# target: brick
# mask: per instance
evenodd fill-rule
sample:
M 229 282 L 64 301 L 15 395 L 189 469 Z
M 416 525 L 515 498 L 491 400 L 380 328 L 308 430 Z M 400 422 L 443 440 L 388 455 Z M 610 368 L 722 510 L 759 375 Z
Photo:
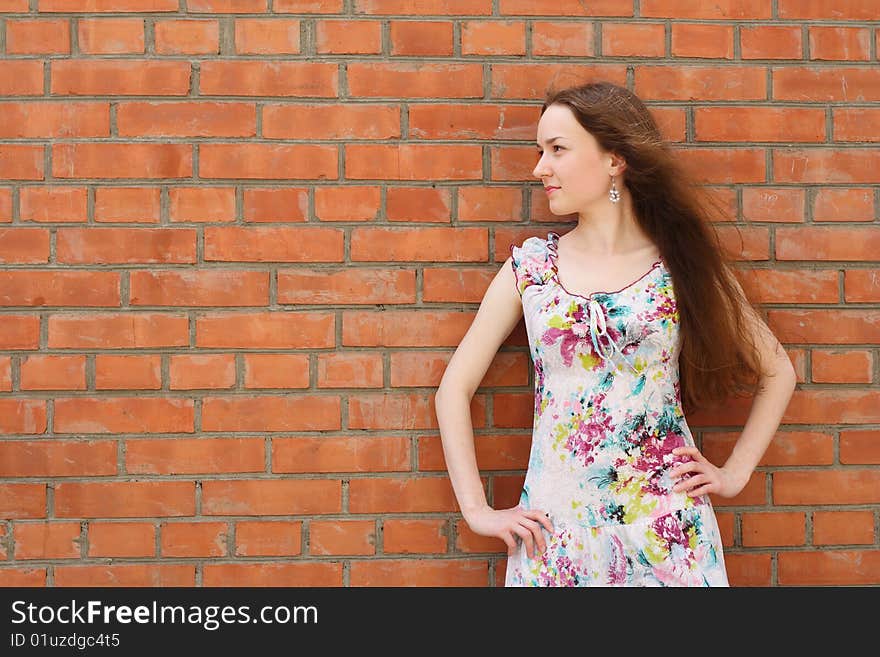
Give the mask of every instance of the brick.
M 876 269 L 864 269 L 852 270 L 853 269 L 844 271 L 844 277 L 845 300 L 848 302 L 873 302 L 880 301 L 880 270 Z
M 804 269 L 776 270 L 753 269 L 744 271 L 738 278 L 749 289 L 754 290 L 754 299 L 756 303 L 837 303 L 839 295 L 838 290 L 838 272 L 834 270 L 808 270 Z
M 40 54 L 70 54 L 70 28 L 68 20 L 54 19 L 6 19 L 6 53 L 15 55 Z
M 826 551 L 791 552 L 780 552 L 778 556 L 778 585 L 783 586 L 805 585 L 814 586 L 875 585 L 880 583 L 880 550 L 853 551 L 849 550 L 828 550 Z
M 0 62 L 0 94 L 12 96 L 38 96 L 43 94 L 43 62 L 38 60 L 10 60 Z
M 175 315 L 141 312 L 143 313 L 101 313 L 53 315 L 48 319 L 48 338 L 47 347 L 52 348 L 129 348 L 180 347 L 189 345 L 188 328 L 188 319 L 183 315 Z
M 193 151 L 191 145 L 181 144 L 138 143 L 74 143 L 70 144 L 53 144 L 52 149 L 52 174 L 59 178 L 102 178 L 113 179 L 136 178 L 189 178 L 192 174 Z
M 324 473 L 361 472 L 365 473 L 407 471 L 411 468 L 410 443 L 409 438 L 392 436 L 376 437 L 365 436 L 356 438 L 323 436 L 318 438 L 308 437 L 286 437 L 273 439 L 272 448 L 272 471 L 276 473 Z
M 872 383 L 873 360 L 871 352 L 863 350 L 845 351 L 830 351 L 812 350 L 812 381 L 819 383 Z
M 448 477 L 419 477 L 415 478 L 365 478 L 351 479 L 349 483 L 349 508 L 351 513 L 397 513 L 450 512 L 459 510 Z
M 809 31 L 810 60 L 842 60 L 850 62 L 862 60 L 866 61 L 870 59 L 870 52 L 871 30 L 867 28 L 832 26 L 810 26 Z
M 194 430 L 194 400 L 181 398 L 121 397 L 116 398 L 104 396 L 99 398 L 76 397 L 78 398 L 55 399 L 55 432 L 62 433 L 166 433 L 191 432 Z
M 285 96 L 336 97 L 338 93 L 338 65 L 334 63 L 313 62 L 212 60 L 202 61 L 200 69 L 199 91 L 200 95 L 245 96 Z
M 870 141 L 880 128 L 880 108 L 836 108 L 833 112 L 834 128 L 834 140 L 844 142 L 863 142 Z M 880 40 L 880 31 L 878 31 L 878 40 Z
M 239 54 L 299 54 L 301 50 L 300 43 L 300 20 L 273 17 L 269 19 L 243 18 L 236 18 L 234 27 L 235 51 Z
M 876 465 L 880 464 L 880 431 L 874 430 L 853 430 L 849 431 L 842 431 L 840 435 L 840 462 L 844 464 L 865 464 Z
M 413 554 L 442 554 L 447 552 L 446 519 L 401 519 L 389 518 L 383 522 L 383 554 L 396 554 L 400 553 Z
M 383 368 L 382 357 L 377 353 L 339 353 L 319 354 L 317 362 L 317 387 L 322 388 L 347 387 L 374 388 L 380 388 L 383 384 Z
M 21 560 L 36 559 L 68 559 L 80 557 L 80 522 L 16 522 L 13 526 L 14 557 Z
M 161 355 L 111 355 L 97 354 L 95 358 L 95 390 L 118 389 L 160 389 L 162 385 L 161 378 Z
M 381 22 L 365 20 L 320 20 L 315 22 L 316 38 L 316 53 L 321 54 L 380 54 L 382 50 L 381 38 L 382 30 Z
M 812 0 L 808 3 L 801 0 L 778 0 L 778 17 L 785 20 L 804 19 L 858 20 L 874 20 L 876 16 L 876 5 L 870 0 Z
M 344 235 L 342 230 L 335 228 L 317 228 L 249 226 L 245 228 L 227 226 L 205 227 L 205 261 L 274 262 L 342 262 Z M 304 243 L 309 245 L 308 249 L 301 248 Z
M 171 222 L 230 222 L 235 220 L 235 189 L 231 187 L 176 187 L 169 190 L 170 218 Z
M 452 269 L 446 268 L 427 269 L 423 270 L 423 301 L 476 303 L 480 303 L 493 278 L 497 274 L 497 270 L 489 270 L 474 268 L 459 268 Z M 431 385 L 437 385 L 442 376 L 442 372 L 433 379 Z
M 327 105 L 292 104 L 276 105 L 268 104 L 263 107 L 263 136 L 267 138 L 291 139 L 392 139 L 401 137 L 400 122 L 400 109 L 394 106 L 369 103 L 359 103 L 355 105 Z M 419 106 L 412 106 L 411 112 Z
M 724 555 L 725 564 L 728 575 L 729 582 L 732 587 L 769 587 L 771 583 L 771 555 L 767 553 L 760 553 L 751 552 L 747 553 L 729 553 Z
M 693 65 L 679 66 L 644 66 L 636 68 L 634 92 L 645 101 L 654 100 L 766 100 L 766 70 L 759 66 L 720 67 Z
M 20 192 L 20 217 L 24 221 L 67 223 L 68 222 L 85 222 L 87 218 L 87 192 L 86 188 L 70 187 L 25 187 Z
M 494 470 L 524 470 L 528 464 L 530 450 L 532 438 L 530 434 L 506 434 L 502 435 L 487 435 L 475 436 L 475 451 L 479 470 L 482 472 Z M 436 436 L 426 436 L 419 439 L 419 470 L 426 471 L 445 471 L 447 468 L 440 438 Z
M 16 398 L 12 399 L 0 399 L 0 433 L 25 434 L 40 434 L 45 432 L 47 427 L 46 401 L 42 399 L 29 399 Z
M 89 544 L 88 557 L 128 557 L 133 558 L 154 557 L 156 552 L 155 539 L 155 525 L 144 522 L 89 522 L 88 539 Z
M 761 0 L 717 0 L 710 4 L 694 3 L 687 0 L 641 0 L 640 9 L 640 15 L 644 17 L 665 17 L 673 16 L 678 19 L 686 18 L 691 19 L 771 19 L 771 7 Z
M 333 335 L 335 323 L 331 313 L 242 313 L 210 314 L 196 320 L 196 346 L 212 348 L 244 347 L 267 348 L 290 348 L 331 347 L 334 343 Z M 229 331 L 240 331 L 240 333 L 229 333 Z
M 773 489 L 773 504 L 796 504 L 800 505 L 815 504 L 829 505 L 836 504 L 876 504 L 880 496 L 880 472 L 865 468 L 860 469 L 832 470 L 787 470 L 774 473 Z
M 157 188 L 125 187 L 97 187 L 95 191 L 94 216 L 96 222 L 121 222 L 158 223 L 160 219 L 161 190 Z
M 195 354 L 193 355 L 171 355 L 169 369 L 169 389 L 174 390 L 207 389 L 217 389 L 232 388 L 236 383 L 235 357 L 231 354 Z
M 478 55 L 482 56 L 503 55 L 524 55 L 526 38 L 525 31 L 525 23 L 520 21 L 463 21 L 461 25 L 461 49 L 462 55 Z M 539 33 L 533 43 L 541 42 L 542 46 L 548 45 Z M 533 34 L 541 29 L 537 24 L 533 24 Z M 533 52 L 537 53 L 533 44 Z
M 805 544 L 805 532 L 806 522 L 804 512 L 765 512 L 763 513 L 743 513 L 742 518 L 742 536 L 743 546 L 750 547 L 789 546 L 800 546 Z
M 772 26 L 766 25 L 750 26 L 742 25 L 740 31 L 741 59 L 801 59 L 803 55 L 802 33 L 800 26 Z
M 603 56 L 632 57 L 664 57 L 666 52 L 665 35 L 665 25 L 659 24 L 639 23 L 635 24 L 617 23 L 604 23 L 602 30 L 602 52 Z
M 492 67 L 490 98 L 543 100 L 547 90 L 553 88 L 561 88 L 580 83 L 587 79 L 601 79 L 620 85 L 626 84 L 626 66 L 621 64 L 576 64 L 570 63 L 496 63 Z
M 132 228 L 91 227 L 87 228 L 64 228 L 57 231 L 57 262 L 68 264 L 103 264 L 117 263 L 121 264 L 148 263 L 194 263 L 196 259 L 196 230 L 192 228 Z
M 696 149 L 680 150 L 679 155 L 682 164 L 694 179 L 703 183 L 729 184 L 734 183 L 764 183 L 767 177 L 765 161 L 765 150 L 758 148 L 743 148 L 739 149 L 711 148 L 704 147 Z
M 880 248 L 880 227 L 846 227 L 816 226 L 791 228 L 781 227 L 776 229 L 776 258 L 782 260 L 835 260 L 857 261 L 874 259 L 872 254 L 876 254 Z
M 386 192 L 386 213 L 388 220 L 392 222 L 431 221 L 448 222 L 450 218 L 451 206 L 451 197 L 450 190 L 443 188 L 401 187 L 389 187 Z
M 271 189 L 245 189 L 243 193 L 243 217 L 245 222 L 304 222 L 308 215 L 308 198 L 309 194 L 307 189 Z
M 0 569 L 0 586 L 5 587 L 45 587 L 47 579 L 46 574 L 46 568 L 20 568 L 4 567 Z M 27 5 L 21 10 L 26 11 Z
M 482 177 L 482 152 L 480 146 L 466 145 L 433 145 L 411 144 L 383 145 L 375 144 L 353 144 L 346 147 L 345 178 L 352 179 L 398 180 L 434 180 L 441 178 L 448 180 L 474 180 Z
M 833 464 L 834 456 L 833 436 L 828 433 L 813 431 L 777 431 L 757 465 L 762 466 L 827 465 Z M 703 432 L 702 452 L 710 462 L 719 466 L 723 465 L 731 453 L 734 445 L 740 434 L 724 432 Z
M 488 245 L 487 235 L 484 228 L 439 228 L 408 229 L 363 228 L 354 230 L 351 240 L 351 261 L 434 261 L 463 262 L 484 260 Z
M 60 517 L 107 517 L 112 518 L 166 516 L 192 516 L 195 512 L 195 482 L 177 481 L 128 481 L 124 482 L 66 482 L 55 484 L 55 516 Z
M 100 18 L 96 19 L 84 18 L 77 22 L 78 46 L 81 53 L 90 54 L 143 54 L 145 50 L 145 31 L 144 21 L 140 19 L 122 18 Z
M 451 356 L 449 352 L 405 351 L 391 354 L 391 387 L 420 387 L 424 386 L 435 387 L 439 384 Z M 525 386 L 528 382 L 528 373 L 531 368 L 528 355 L 521 352 L 499 352 L 494 356 L 492 364 L 478 387 L 499 386 Z
M 350 397 L 349 408 L 349 427 L 353 429 L 377 429 L 381 430 L 404 429 L 436 429 L 436 415 L 433 409 L 433 395 L 417 392 L 410 394 L 373 394 L 363 393 Z M 475 426 L 484 426 L 485 418 L 480 416 L 485 412 L 481 405 L 482 400 L 475 400 L 473 406 L 477 408 L 473 411 Z
M 853 67 L 836 66 L 832 68 L 824 67 L 777 67 L 772 69 L 773 98 L 782 101 L 816 102 L 843 101 L 848 103 L 880 100 L 880 86 L 877 82 L 880 71 L 875 67 Z
M 50 61 L 51 93 L 56 95 L 185 95 L 189 93 L 191 69 L 190 62 L 149 60 L 107 59 L 54 59 Z
M 66 306 L 93 307 L 120 306 L 120 277 L 118 273 L 96 271 L 32 270 L 17 269 L 0 272 L 0 304 L 14 306 Z
M 172 522 L 162 522 L 160 531 L 161 537 L 160 549 L 162 557 L 221 557 L 227 555 L 227 524 L 223 522 Z
M 338 152 L 335 146 L 305 144 L 287 145 L 248 143 L 222 144 L 212 143 L 199 145 L 200 176 L 207 178 L 232 178 L 281 179 L 297 178 L 316 179 L 335 179 L 337 175 L 337 162 Z
M 869 188 L 853 188 L 849 189 L 821 188 L 815 191 L 813 217 L 815 221 L 872 221 L 874 217 L 873 196 L 873 190 Z
M 24 138 L 107 137 L 110 133 L 110 103 L 102 102 L 78 101 L 52 102 L 31 100 L 26 102 L 0 102 L 0 109 L 4 116 L 4 121 L 0 126 L 0 136 L 7 138 Z M 31 188 L 22 188 L 22 193 Z
M 416 277 L 414 271 L 382 268 L 357 268 L 334 271 L 306 269 L 278 271 L 277 292 L 277 303 L 338 304 L 395 304 L 416 302 Z M 364 385 L 359 381 L 351 381 L 356 385 Z
M 813 511 L 813 543 L 817 545 L 841 545 L 870 544 L 874 543 L 874 524 L 873 513 L 869 510 L 862 511 Z
M 203 587 L 231 587 L 235 586 L 252 587 L 342 587 L 342 562 L 291 563 L 275 564 L 267 562 L 260 563 L 218 564 L 205 564 L 203 575 Z
M 176 55 L 219 54 L 219 20 L 200 20 L 157 20 L 154 25 L 155 50 L 158 55 Z
M 222 137 L 252 137 L 256 135 L 256 106 L 250 103 L 223 102 L 132 102 L 121 102 L 117 108 L 118 135 L 123 136 Z M 178 191 L 173 187 L 172 192 Z
M 244 387 L 249 389 L 300 388 L 304 389 L 309 387 L 309 358 L 307 354 L 246 354 L 244 358 L 245 370 Z
M 48 229 L 24 228 L 16 228 L 4 229 L 0 228 L 0 263 L 27 263 L 32 264 L 49 262 L 49 233 Z M 8 325 L 14 319 L 6 315 L 3 322 Z
M 451 56 L 453 52 L 453 22 L 427 21 L 401 21 L 391 20 L 390 28 L 391 55 L 406 56 Z
M 349 91 L 352 96 L 363 97 L 413 98 L 481 98 L 483 94 L 483 70 L 480 64 L 377 62 L 375 63 L 351 63 L 347 66 Z
M 274 12 L 279 13 L 286 12 L 297 13 L 331 14 L 343 12 L 343 0 L 275 0 L 273 3 Z
M 213 13 L 264 13 L 267 9 L 267 0 L 187 0 L 187 10 L 196 13 L 200 12 Z
M 707 24 L 696 23 L 692 24 L 673 22 L 671 28 L 671 53 L 673 57 L 734 59 L 734 27 L 729 25 Z
M 344 520 L 322 521 L 312 520 L 310 524 L 309 537 L 309 550 L 311 554 L 320 555 L 370 555 L 375 554 L 377 540 L 374 520 Z
M 499 538 L 493 537 L 489 537 L 476 534 L 472 531 L 464 520 L 461 520 L 456 523 L 456 541 L 455 550 L 465 553 L 482 553 L 486 552 L 499 553 L 507 553 L 507 546 L 504 541 Z
M 132 306 L 267 306 L 269 302 L 269 272 L 220 270 L 153 270 L 130 271 L 130 302 Z
M 694 133 L 696 141 L 753 142 L 825 142 L 825 111 L 821 109 L 795 108 L 750 107 L 711 107 L 695 109 L 694 117 L 695 124 Z
M 0 517 L 7 519 L 30 518 L 45 518 L 47 500 L 46 483 L 0 483 Z
M 88 441 L 56 440 L 43 439 L 38 441 L 0 441 L 0 476 L 11 477 L 51 477 L 80 476 L 101 476 L 117 474 L 117 442 L 110 440 Z
M 594 38 L 594 27 L 592 23 L 586 22 L 553 22 L 533 21 L 532 26 L 532 55 L 539 56 L 588 57 L 594 56 L 593 42 Z
M 202 513 L 207 516 L 222 515 L 286 515 L 336 513 L 341 512 L 342 494 L 341 481 L 332 479 L 286 480 L 205 480 L 202 485 Z
M 409 0 L 354 0 L 354 14 L 403 15 L 487 15 L 492 13 L 491 0 L 420 0 L 416 2 Z
M 341 428 L 339 397 L 307 397 L 275 397 L 263 395 L 253 398 L 205 398 L 203 421 L 203 431 L 306 431 L 335 430 Z
M 540 116 L 539 108 L 522 106 L 500 105 L 484 105 L 425 104 L 411 106 L 409 113 L 410 136 L 419 139 L 534 139 L 534 127 Z
M 151 440 L 147 439 L 129 440 L 125 442 L 125 467 L 127 472 L 135 474 L 180 474 L 265 472 L 264 442 L 263 438 L 202 438 L 188 439 L 176 438 L 172 440 Z
M 114 565 L 81 565 L 59 566 L 55 567 L 55 585 L 61 587 L 195 587 L 195 564 L 116 564 Z
M 515 187 L 508 188 L 502 187 L 466 187 L 459 190 L 458 197 L 458 215 L 459 221 L 509 221 L 511 217 L 519 217 L 522 213 L 522 191 Z
M 42 12 L 63 12 L 67 13 L 84 12 L 94 13 L 109 12 L 148 12 L 152 13 L 163 12 L 176 12 L 180 8 L 175 0 L 90 0 L 86 3 L 81 0 L 40 0 L 38 9 Z
M 868 310 L 831 310 L 777 311 L 771 310 L 768 314 L 769 319 L 778 338 L 783 342 L 800 343 L 840 344 L 860 344 L 874 341 L 880 329 L 880 317 Z
M 0 178 L 8 180 L 41 180 L 45 178 L 44 161 L 44 149 L 42 145 L 35 146 L 31 145 L 1 144 L 0 149 Z
M 235 556 L 294 556 L 302 553 L 302 522 L 278 521 L 240 521 L 236 523 L 235 536 Z
M 380 211 L 381 201 L 381 189 L 377 186 L 335 187 L 322 186 L 315 189 L 315 215 L 319 221 L 329 222 L 338 221 L 371 221 L 376 220 Z

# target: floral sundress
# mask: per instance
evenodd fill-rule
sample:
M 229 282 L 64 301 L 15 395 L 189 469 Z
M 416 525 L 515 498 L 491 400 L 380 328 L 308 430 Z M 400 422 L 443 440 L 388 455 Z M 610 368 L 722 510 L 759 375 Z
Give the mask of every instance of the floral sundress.
M 546 239 L 531 236 L 519 246 L 511 245 L 512 265 L 522 302 L 531 358 L 535 369 L 534 419 L 531 451 L 519 506 L 544 510 L 553 522 L 553 534 L 542 528 L 547 550 L 529 560 L 523 541 L 518 539 L 516 551 L 508 559 L 504 586 L 728 586 L 719 529 L 711 502 L 706 495 L 694 498 L 675 490 L 668 471 L 691 457 L 672 455 L 674 448 L 695 444 L 682 410 L 679 383 L 679 319 L 671 276 L 661 258 L 639 279 L 615 292 L 594 292 L 587 297 L 568 292 L 560 282 L 556 265 L 559 234 L 550 231 Z

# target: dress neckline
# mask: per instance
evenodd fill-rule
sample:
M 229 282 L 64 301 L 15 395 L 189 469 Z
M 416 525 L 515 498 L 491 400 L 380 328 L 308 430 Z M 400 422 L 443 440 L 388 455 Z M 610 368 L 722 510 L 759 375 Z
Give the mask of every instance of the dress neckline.
M 551 231 L 548 234 L 547 244 L 550 263 L 551 276 L 554 282 L 568 295 L 591 301 L 594 296 L 619 294 L 631 288 L 651 274 L 654 270 L 663 266 L 663 262 L 662 257 L 654 262 L 648 270 L 636 279 L 618 290 L 612 291 L 595 291 L 587 295 L 570 292 L 563 284 L 559 276 L 557 260 L 558 260 L 557 244 L 560 237 L 557 233 Z

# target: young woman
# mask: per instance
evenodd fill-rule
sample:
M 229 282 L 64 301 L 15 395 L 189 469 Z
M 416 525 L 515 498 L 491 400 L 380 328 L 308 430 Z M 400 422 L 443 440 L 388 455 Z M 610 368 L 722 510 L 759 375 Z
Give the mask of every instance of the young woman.
M 488 287 L 475 319 L 449 363 L 435 397 L 444 453 L 454 492 L 466 522 L 476 534 L 502 538 L 508 546 L 506 586 L 728 586 L 720 535 L 708 492 L 730 498 L 741 492 L 777 429 L 797 379 L 788 356 L 748 300 L 712 227 L 706 196 L 685 175 L 644 104 L 624 87 L 602 82 L 552 92 L 545 101 L 537 128 L 538 162 L 532 174 L 543 182 L 553 215 L 578 214 L 577 226 L 562 236 L 554 232 L 510 246 L 511 254 Z M 524 486 L 517 507 L 496 510 L 488 506 L 476 463 L 469 404 L 498 349 L 524 315 L 536 377 L 532 445 Z M 720 468 L 707 460 L 696 447 L 684 414 L 692 409 L 712 407 L 743 393 L 754 396 L 750 414 L 729 458 Z

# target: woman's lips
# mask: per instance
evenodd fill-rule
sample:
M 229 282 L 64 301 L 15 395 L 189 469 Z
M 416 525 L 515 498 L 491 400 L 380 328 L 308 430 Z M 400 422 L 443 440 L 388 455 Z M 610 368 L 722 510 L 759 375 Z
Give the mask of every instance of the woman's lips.
M 558 187 L 554 187 L 550 186 L 552 187 L 545 187 L 545 192 L 546 192 L 548 196 L 558 189 L 560 188 Z

